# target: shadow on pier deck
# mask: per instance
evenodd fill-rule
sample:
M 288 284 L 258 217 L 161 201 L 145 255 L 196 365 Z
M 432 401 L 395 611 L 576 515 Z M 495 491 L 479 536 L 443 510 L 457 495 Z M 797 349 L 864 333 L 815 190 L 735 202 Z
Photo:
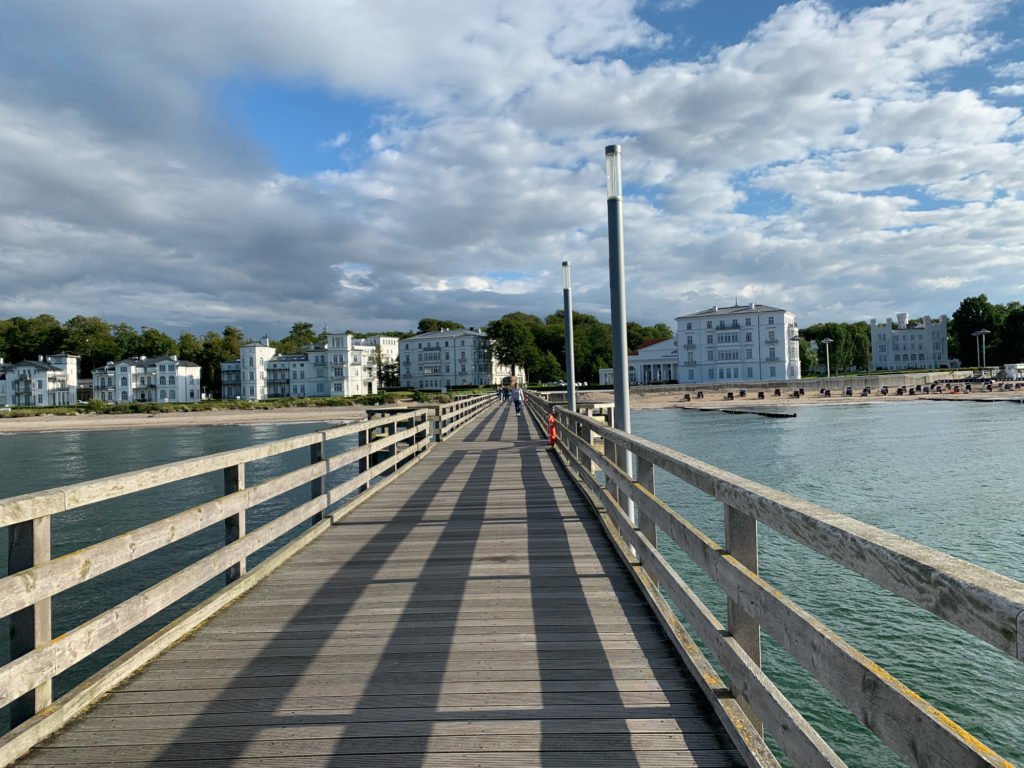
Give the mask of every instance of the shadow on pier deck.
M 81 717 L 25 756 L 17 765 L 234 766 L 731 766 L 743 763 L 703 694 L 685 669 L 579 491 L 545 448 L 543 437 L 531 420 L 499 405 L 432 450 L 400 480 L 377 492 L 244 596 L 142 670 Z

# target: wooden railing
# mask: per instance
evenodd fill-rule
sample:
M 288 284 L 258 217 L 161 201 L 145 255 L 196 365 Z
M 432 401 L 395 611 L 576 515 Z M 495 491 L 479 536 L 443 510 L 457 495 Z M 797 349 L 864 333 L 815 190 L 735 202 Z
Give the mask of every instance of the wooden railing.
M 557 453 L 601 512 L 601 516 L 670 635 L 739 745 L 746 744 L 748 761 L 756 764 L 776 762 L 751 735 L 765 728 L 797 766 L 841 766 L 845 764 L 760 668 L 760 632 L 764 630 L 909 766 L 934 767 L 1012 766 L 758 575 L 757 522 L 763 524 L 979 638 L 1018 660 L 1024 660 L 1024 583 L 920 545 L 838 513 L 724 471 L 667 448 L 608 427 L 610 410 L 585 416 L 531 396 L 529 403 L 536 418 L 556 417 Z M 655 495 L 654 467 L 660 468 L 724 504 L 725 541 L 723 548 Z M 727 626 L 722 624 L 658 551 L 658 536 L 668 536 L 714 583 L 727 597 Z M 729 677 L 727 688 L 662 597 L 662 589 Z M 635 480 L 627 470 L 635 459 Z
M 432 446 L 431 438 L 442 441 L 495 401 L 494 394 L 460 399 L 455 404 L 411 409 L 379 409 L 367 420 L 259 445 L 0 500 L 0 528 L 6 528 L 9 544 L 8 575 L 0 580 L 0 618 L 11 617 L 11 661 L 0 668 L 0 707 L 10 706 L 12 730 L 0 740 L 0 765 L 5 765 L 51 733 L 168 646 L 251 587 L 372 493 L 418 461 Z M 223 473 L 224 495 L 139 528 L 51 560 L 50 547 L 51 518 L 74 509 L 215 472 Z M 54 596 L 214 525 L 224 525 L 224 546 L 54 639 L 51 635 L 51 600 Z M 221 577 L 227 585 L 53 703 L 52 679 L 185 596 Z M 246 483 L 246 464 L 304 449 L 308 450 L 309 464 L 249 487 Z M 309 498 L 252 531 L 246 531 L 246 511 L 301 486 L 309 486 Z M 302 525 L 306 529 L 251 570 L 246 570 L 249 557 Z M 358 446 L 337 452 L 338 439 L 356 435 Z M 348 466 L 350 477 L 341 480 L 336 473 Z

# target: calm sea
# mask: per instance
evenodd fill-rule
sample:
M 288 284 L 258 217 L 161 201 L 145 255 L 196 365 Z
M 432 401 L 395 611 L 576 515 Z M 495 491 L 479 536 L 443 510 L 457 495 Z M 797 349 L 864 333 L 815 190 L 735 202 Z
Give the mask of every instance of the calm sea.
M 1024 476 L 1020 465 L 1024 406 L 1010 403 L 907 402 L 792 407 L 798 418 L 778 419 L 687 410 L 634 411 L 633 432 L 699 459 L 1024 581 Z M 760 559 L 762 575 L 858 648 L 1010 760 L 1024 766 L 1024 665 L 761 526 Z M 0 498 L 304 433 L 322 424 L 277 424 L 218 427 L 0 435 Z M 766 636 L 763 663 L 768 673 L 851 766 L 870 768 L 903 765 Z M 137 494 L 130 505 L 106 503 L 58 516 L 53 525 L 53 551 L 58 555 L 161 518 L 218 493 L 222 483 L 218 473 L 177 484 L 175 503 L 168 508 L 163 490 Z M 55 634 L 174 572 L 185 561 L 215 548 L 222 533 L 210 530 L 54 599 Z M 719 542 L 723 541 L 721 506 L 664 473 L 657 474 L 658 494 Z M 86 669 L 72 669 L 56 682 L 58 694 L 214 590 L 211 584 L 134 631 Z M 726 610 L 717 590 L 670 545 L 663 545 L 673 562 L 723 621 Z M 302 451 L 248 468 L 248 483 L 303 464 Z M 285 497 L 248 514 L 253 528 L 296 500 Z
M 908 402 L 783 408 L 798 418 L 779 419 L 681 409 L 633 412 L 633 432 L 699 459 L 1024 582 L 1024 476 L 1020 445 L 1024 432 L 1024 406 L 1013 403 Z M 765 527 L 760 525 L 760 574 L 929 701 L 1010 760 L 1024 766 L 1024 665 Z M 848 764 L 868 768 L 903 765 L 769 638 L 764 639 L 763 667 Z M 660 470 L 656 476 L 657 494 L 720 543 L 724 543 L 722 506 Z M 724 623 L 725 606 L 716 587 L 670 543 L 661 547 Z

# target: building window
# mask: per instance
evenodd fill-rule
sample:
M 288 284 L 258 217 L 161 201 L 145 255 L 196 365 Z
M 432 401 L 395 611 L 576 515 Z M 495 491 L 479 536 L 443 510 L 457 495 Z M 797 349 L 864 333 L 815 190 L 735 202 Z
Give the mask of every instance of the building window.
M 712 328 L 712 321 L 707 321 L 706 326 L 708 329 Z
M 769 369 L 769 376 L 773 378 L 776 376 L 776 367 L 772 365 Z
M 774 316 L 769 316 L 768 319 L 768 324 L 770 325 L 774 325 Z
M 708 333 L 707 338 L 707 344 L 713 344 L 713 335 Z
M 128 386 L 128 382 L 127 377 L 122 376 L 121 379 L 121 386 Z
M 751 324 L 751 317 L 750 319 L 749 317 L 745 319 L 745 324 L 746 326 L 750 326 Z
M 753 378 L 753 368 L 751 367 L 747 367 L 747 376 L 748 380 Z

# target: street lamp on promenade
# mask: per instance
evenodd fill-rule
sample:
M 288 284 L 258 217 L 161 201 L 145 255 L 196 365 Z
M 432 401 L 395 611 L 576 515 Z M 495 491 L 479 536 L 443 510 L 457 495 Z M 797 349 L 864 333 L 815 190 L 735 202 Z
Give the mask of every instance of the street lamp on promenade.
M 826 377 L 830 379 L 830 367 L 829 346 L 834 340 L 830 338 L 825 338 L 820 340 L 825 346 L 826 356 L 826 364 L 827 368 Z
M 575 375 L 574 368 L 574 347 L 573 324 L 571 292 L 570 261 L 562 261 L 564 315 L 565 323 L 565 341 L 566 349 L 565 354 L 568 392 L 567 393 L 567 405 L 570 411 L 576 411 Z
M 986 329 L 981 329 L 971 333 L 976 338 L 976 360 L 979 368 L 983 369 L 986 367 L 985 344 L 985 336 L 991 332 Z M 978 350 L 978 342 L 980 336 L 980 353 Z

